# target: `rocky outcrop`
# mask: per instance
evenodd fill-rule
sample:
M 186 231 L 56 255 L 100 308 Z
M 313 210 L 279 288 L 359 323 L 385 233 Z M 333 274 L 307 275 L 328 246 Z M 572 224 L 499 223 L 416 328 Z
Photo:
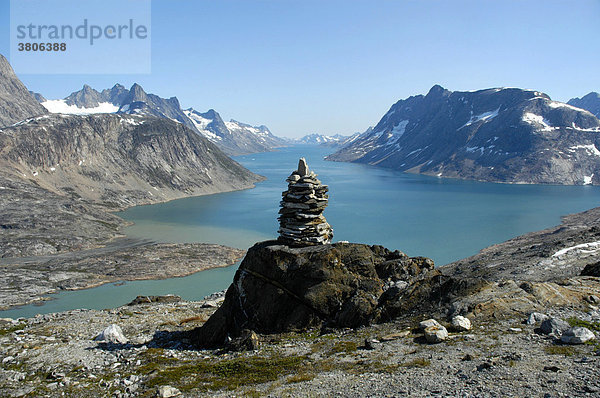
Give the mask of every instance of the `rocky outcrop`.
M 282 193 L 281 208 L 279 212 L 280 234 L 279 241 L 287 245 L 302 246 L 330 243 L 333 236 L 333 230 L 326 220 L 322 213 L 328 203 L 327 186 L 320 183 L 315 173 L 309 170 L 305 159 L 301 158 L 297 169 L 287 179 L 288 189 Z
M 8 126 L 34 116 L 46 114 L 47 110 L 40 104 L 17 77 L 12 68 L 4 56 L 0 53 L 0 128 Z
M 538 281 L 560 280 L 565 278 L 583 275 L 594 276 L 598 276 L 597 258 L 600 253 L 600 208 L 595 208 L 584 212 L 563 217 L 561 224 L 547 229 L 526 234 L 481 250 L 478 254 L 455 262 L 439 268 L 446 275 L 457 277 L 475 277 L 493 281 L 509 280 Z
M 550 99 L 546 94 L 536 91 L 513 88 L 497 88 L 468 92 L 452 92 L 436 85 L 427 94 L 410 97 L 393 105 L 371 132 L 365 133 L 326 159 L 337 161 L 350 161 L 426 175 L 496 182 L 579 185 L 600 183 L 600 120 L 588 111 Z
M 393 287 L 408 286 L 417 279 L 425 276 L 434 266 L 430 259 L 419 257 L 412 258 L 399 251 L 391 251 L 380 246 L 370 246 L 362 244 L 340 243 L 294 248 L 282 245 L 275 240 L 255 244 L 248 252 L 235 276 L 232 284 L 227 291 L 224 303 L 205 324 L 194 332 L 196 344 L 200 346 L 217 346 L 222 344 L 230 337 L 237 337 L 245 328 L 260 333 L 272 333 L 303 330 L 324 325 L 335 327 L 355 327 L 384 319 L 386 301 L 382 303 L 382 296 Z

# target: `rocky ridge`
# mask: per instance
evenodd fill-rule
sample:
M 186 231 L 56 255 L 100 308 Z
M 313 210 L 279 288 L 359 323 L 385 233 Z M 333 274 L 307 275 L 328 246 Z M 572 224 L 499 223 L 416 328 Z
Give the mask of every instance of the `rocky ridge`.
M 42 115 L 47 113 L 46 109 L 38 103 L 34 97 L 17 77 L 9 63 L 4 56 L 0 53 L 0 128 L 8 126 L 27 118 L 34 116 Z
M 187 196 L 206 194 L 253 187 L 253 183 L 262 179 L 226 156 L 215 145 L 178 123 L 165 119 L 140 116 L 99 114 L 82 116 L 54 114 L 32 118 L 0 131 L 0 164 L 4 173 L 30 181 L 43 188 L 62 195 L 72 195 L 117 209 L 135 205 L 155 203 Z
M 567 104 L 589 111 L 597 117 L 600 118 L 600 94 L 596 92 L 591 92 L 581 98 L 573 98 L 568 101 Z
M 336 161 L 350 161 L 428 175 L 496 182 L 551 184 L 598 184 L 600 180 L 600 120 L 589 112 L 573 106 L 552 100 L 546 94 L 536 91 L 513 88 L 497 88 L 468 92 L 452 92 L 436 85 L 425 95 L 412 96 L 393 105 L 371 132 L 365 133 L 327 158 Z

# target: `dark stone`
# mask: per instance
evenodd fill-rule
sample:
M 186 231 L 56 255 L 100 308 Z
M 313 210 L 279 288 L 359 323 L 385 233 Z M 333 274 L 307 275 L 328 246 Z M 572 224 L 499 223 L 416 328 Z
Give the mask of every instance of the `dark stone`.
M 129 303 L 127 305 L 131 306 L 136 305 L 152 303 L 176 303 L 181 301 L 181 297 L 174 295 L 163 295 L 159 296 L 138 296 L 133 300 Z
M 589 264 L 585 267 L 581 273 L 582 276 L 591 276 L 600 277 L 600 262 L 595 262 L 597 263 Z
M 255 332 L 251 330 L 246 329 L 241 332 L 239 337 L 235 338 L 230 342 L 228 346 L 229 350 L 238 352 L 245 351 L 251 351 L 259 349 L 259 337 Z
M 380 321 L 382 312 L 389 313 L 384 306 L 393 304 L 391 300 L 381 301 L 387 279 L 399 278 L 409 283 L 426 276 L 433 268 L 433 261 L 422 258 L 411 258 L 402 253 L 390 251 L 380 246 L 370 246 L 362 244 L 341 243 L 295 248 L 279 244 L 276 240 L 259 243 L 250 248 L 226 294 L 224 303 L 203 326 L 194 331 L 196 344 L 203 347 L 211 347 L 223 345 L 229 337 L 237 337 L 246 328 L 261 334 L 301 331 L 316 327 L 348 327 L 352 328 Z

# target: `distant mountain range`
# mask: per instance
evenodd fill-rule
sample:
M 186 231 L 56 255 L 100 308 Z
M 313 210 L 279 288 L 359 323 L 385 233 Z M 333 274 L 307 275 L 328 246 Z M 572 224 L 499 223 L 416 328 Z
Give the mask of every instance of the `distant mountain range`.
M 361 133 L 356 133 L 350 136 L 347 136 L 339 134 L 331 135 L 332 136 L 314 133 L 312 134 L 306 135 L 301 138 L 292 141 L 297 144 L 312 145 L 318 145 L 329 146 L 333 147 L 342 146 L 350 142 L 353 138 L 358 137 Z
M 498 182 L 556 184 L 600 184 L 600 120 L 590 112 L 571 105 L 551 100 L 550 96 L 537 91 L 514 88 L 495 88 L 470 92 L 451 92 L 436 84 L 426 95 L 413 96 L 395 103 L 372 130 L 364 133 L 326 159 L 330 160 L 358 162 L 410 172 L 438 176 Z
M 194 124 L 195 130 L 201 133 L 229 154 L 234 155 L 263 152 L 269 151 L 275 148 L 287 145 L 289 142 L 282 138 L 274 136 L 266 126 L 254 126 L 233 120 L 233 119 L 228 122 L 224 122 L 218 112 L 212 109 L 204 113 L 199 112 L 191 108 L 183 111 L 187 118 Z
M 33 93 L 43 106 L 53 113 L 81 114 L 112 113 L 153 116 L 170 119 L 185 125 L 194 131 L 204 136 L 214 143 L 229 155 L 236 155 L 259 152 L 264 152 L 285 145 L 287 141 L 272 134 L 266 126 L 253 126 L 232 120 L 228 122 L 223 122 L 219 114 L 212 109 L 205 113 L 200 113 L 192 109 L 182 110 L 179 102 L 176 97 L 165 99 L 153 94 L 146 93 L 140 85 L 134 83 L 129 90 L 117 83 L 111 89 L 105 89 L 100 92 L 85 84 L 81 90 L 74 92 L 62 100 L 47 100 L 39 94 Z
M 581 98 L 573 98 L 568 101 L 567 104 L 583 109 L 587 110 L 593 114 L 600 119 L 600 94 L 596 92 L 590 92 L 590 93 Z

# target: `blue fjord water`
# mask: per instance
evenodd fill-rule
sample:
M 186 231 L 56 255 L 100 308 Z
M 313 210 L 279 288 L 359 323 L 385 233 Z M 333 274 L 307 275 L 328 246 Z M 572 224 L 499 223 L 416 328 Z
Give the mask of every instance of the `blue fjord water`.
M 277 237 L 277 213 L 282 192 L 286 187 L 285 178 L 296 168 L 299 157 L 306 157 L 309 166 L 330 189 L 330 203 L 324 214 L 334 229 L 334 241 L 343 240 L 380 245 L 403 251 L 412 256 L 428 256 L 440 265 L 474 254 L 482 248 L 525 233 L 558 224 L 561 216 L 595 207 L 600 203 L 600 187 L 494 184 L 415 175 L 358 164 L 329 162 L 322 160 L 332 149 L 318 146 L 295 146 L 272 152 L 236 157 L 237 161 L 256 173 L 266 176 L 267 180 L 248 190 L 182 199 L 161 204 L 134 207 L 118 214 L 125 219 L 136 223 L 124 231 L 130 236 L 150 239 L 161 242 L 199 242 L 218 243 L 246 249 L 256 242 Z M 161 280 L 127 282 L 123 284 L 110 284 L 95 288 L 52 295 L 55 299 L 41 306 L 28 306 L 18 309 L 0 312 L 0 316 L 18 317 L 77 308 L 109 308 L 125 304 L 139 295 L 176 293 L 189 301 L 228 287 L 238 264 L 230 267 L 205 271 L 187 277 Z

